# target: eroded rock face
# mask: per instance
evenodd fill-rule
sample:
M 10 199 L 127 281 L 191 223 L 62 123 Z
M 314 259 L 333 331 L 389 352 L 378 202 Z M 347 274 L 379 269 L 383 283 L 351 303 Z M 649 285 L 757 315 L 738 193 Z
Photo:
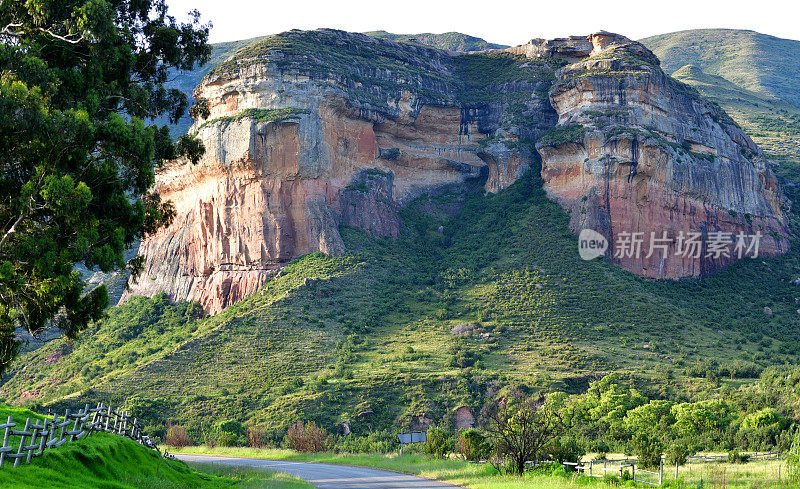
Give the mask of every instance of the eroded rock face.
M 701 98 L 694 90 L 666 76 L 659 68 L 657 58 L 644 47 L 621 36 L 603 33 L 588 37 L 593 46 L 590 56 L 558 71 L 558 81 L 550 90 L 550 101 L 559 115 L 558 125 L 537 144 L 543 159 L 542 174 L 548 194 L 570 213 L 572 230 L 592 229 L 604 235 L 611 242 L 607 255 L 623 268 L 650 278 L 675 278 L 706 275 L 718 271 L 736 260 L 737 256 L 707 256 L 704 248 L 700 257 L 679 255 L 675 240 L 666 254 L 659 248 L 649 257 L 650 236 L 676 238 L 680 233 L 699 232 L 707 243 L 710 233 L 721 231 L 735 235 L 761 233 L 760 255 L 773 255 L 785 252 L 789 246 L 785 221 L 789 206 L 762 152 L 722 110 Z M 642 254 L 633 257 L 619 249 L 623 233 L 643 233 Z
M 462 83 L 451 55 L 435 49 L 378 40 L 359 35 L 324 30 L 311 33 L 288 32 L 280 47 L 266 46 L 254 60 L 242 54 L 236 61 L 211 73 L 195 91 L 195 97 L 208 99 L 211 115 L 207 122 L 195 126 L 208 151 L 197 166 L 185 161 L 172 162 L 159 171 L 155 190 L 165 199 L 173 202 L 178 215 L 172 225 L 141 243 L 140 253 L 145 256 L 145 271 L 126 295 L 152 295 L 164 290 L 173 300 L 196 300 L 211 314 L 255 292 L 287 261 L 315 250 L 336 256 L 344 251 L 338 225 L 356 226 L 376 235 L 398 236 L 401 230 L 397 211 L 420 195 L 476 187 L 495 193 L 511 184 L 530 167 L 533 152 L 502 143 L 507 140 L 538 136 L 555 122 L 555 114 L 541 95 L 547 81 L 525 80 L 496 90 L 516 94 L 514 111 L 540 123 L 522 127 L 503 123 L 509 103 L 501 98 L 468 104 L 458 101 Z M 296 53 L 285 43 L 305 44 L 312 41 L 320 53 L 335 49 L 337 57 L 320 56 L 315 66 L 305 60 L 306 53 Z M 396 61 L 395 57 L 403 57 L 394 70 L 379 67 Z M 287 107 L 292 109 L 288 117 L 271 117 Z M 353 61 L 340 65 L 341 57 L 350 57 Z M 490 134 L 495 137 L 487 144 L 480 144 Z
M 610 33 L 532 42 L 503 51 L 458 55 L 415 44 L 404 44 L 336 31 L 291 31 L 251 45 L 212 71 L 195 90 L 195 98 L 208 100 L 211 116 L 194 127 L 208 150 L 198 165 L 174 160 L 158 172 L 155 191 L 174 203 L 177 215 L 172 225 L 141 243 L 146 270 L 125 296 L 166 293 L 174 300 L 197 300 L 212 314 L 257 291 L 286 261 L 317 250 L 334 256 L 345 252 L 339 225 L 354 226 L 376 235 L 399 236 L 398 211 L 420 195 L 456 190 L 501 191 L 529 170 L 539 149 L 546 191 L 570 213 L 572 229 L 593 228 L 613 242 L 607 256 L 615 255 L 615 237 L 627 232 L 651 233 L 700 231 L 761 232 L 761 255 L 781 253 L 788 248 L 785 218 L 789 206 L 758 147 L 719 109 L 660 71 L 656 57 L 640 44 Z M 714 259 L 640 254 L 639 258 L 613 258 L 620 266 L 645 277 L 683 277 L 710 274 L 732 263 L 733 257 Z

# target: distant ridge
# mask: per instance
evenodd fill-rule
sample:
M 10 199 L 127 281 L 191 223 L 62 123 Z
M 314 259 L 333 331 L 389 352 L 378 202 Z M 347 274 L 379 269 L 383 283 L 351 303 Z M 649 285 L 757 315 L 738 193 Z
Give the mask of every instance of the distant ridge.
M 420 43 L 441 49 L 459 52 L 464 52 L 479 51 L 489 49 L 503 49 L 510 46 L 492 43 L 480 38 L 457 32 L 450 32 L 438 34 L 429 33 L 411 34 L 398 34 L 392 33 L 382 30 L 365 32 L 364 34 L 373 37 L 397 41 L 407 41 L 414 40 Z
M 697 29 L 676 32 L 645 38 L 640 41 L 658 56 L 665 72 L 672 73 L 686 65 L 695 65 L 707 74 L 720 76 L 737 85 L 757 94 L 777 97 L 800 108 L 800 86 L 796 83 L 800 75 L 800 41 L 784 39 L 748 30 L 720 29 Z

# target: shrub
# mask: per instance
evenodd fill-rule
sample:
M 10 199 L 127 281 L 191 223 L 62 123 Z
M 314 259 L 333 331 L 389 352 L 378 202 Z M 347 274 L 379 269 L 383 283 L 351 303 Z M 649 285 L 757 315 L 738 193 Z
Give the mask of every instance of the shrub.
M 560 463 L 567 462 L 577 462 L 586 452 L 585 450 L 578 440 L 571 436 L 566 435 L 554 439 L 547 448 L 547 453 L 550 459 Z
M 216 442 L 223 447 L 232 447 L 237 446 L 239 441 L 239 437 L 233 433 L 227 432 L 223 432 L 218 435 Z
M 479 461 L 487 458 L 491 452 L 492 448 L 487 439 L 481 432 L 473 428 L 462 431 L 458 438 L 455 449 L 457 453 L 464 457 L 467 461 Z
M 268 446 L 268 439 L 266 431 L 263 427 L 251 426 L 247 428 L 247 442 L 249 447 L 254 448 L 264 448 Z
M 688 457 L 694 453 L 687 444 L 679 441 L 675 441 L 668 446 L 666 450 L 666 457 L 668 465 L 684 465 Z
M 741 453 L 735 449 L 728 453 L 728 463 L 735 464 L 742 464 L 748 462 L 750 457 L 749 455 Z
M 640 464 L 644 467 L 659 467 L 663 450 L 663 443 L 656 437 L 643 432 L 639 432 L 633 438 L 632 443 L 634 450 Z
M 164 437 L 164 443 L 169 446 L 178 448 L 192 445 L 192 442 L 188 435 L 187 431 L 181 425 L 170 425 Z
M 299 452 L 319 452 L 324 451 L 329 448 L 329 438 L 328 434 L 323 428 L 319 427 L 313 422 L 305 423 L 299 421 L 289 427 L 284 441 L 287 447 L 295 450 Z
M 422 451 L 427 454 L 437 458 L 445 458 L 449 450 L 448 436 L 443 430 L 437 427 L 430 427 L 427 433 L 426 442 L 423 444 Z

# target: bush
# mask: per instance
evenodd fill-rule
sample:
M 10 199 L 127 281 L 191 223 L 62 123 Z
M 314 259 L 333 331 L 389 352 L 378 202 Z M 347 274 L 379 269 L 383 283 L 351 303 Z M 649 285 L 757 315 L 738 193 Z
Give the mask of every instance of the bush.
M 684 465 L 688 457 L 694 453 L 686 443 L 678 441 L 675 441 L 669 445 L 666 451 L 666 455 L 667 463 L 672 466 L 676 465 Z
M 164 443 L 169 446 L 178 448 L 192 445 L 192 442 L 188 435 L 187 431 L 181 425 L 170 425 L 164 437 Z
M 728 453 L 728 463 L 735 464 L 742 464 L 748 462 L 750 457 L 749 455 L 740 453 L 738 450 L 733 450 Z
M 336 441 L 332 448 L 335 453 L 381 453 L 386 454 L 396 449 L 398 444 L 393 433 L 383 432 L 374 432 L 364 436 L 357 436 L 352 434 L 339 437 Z
M 218 435 L 216 442 L 223 447 L 236 447 L 239 443 L 239 437 L 233 433 L 227 432 L 223 432 Z
M 329 449 L 329 438 L 328 434 L 323 428 L 319 427 L 313 422 L 305 423 L 299 421 L 289 427 L 284 441 L 287 447 L 295 450 L 299 452 L 320 452 Z
M 663 451 L 663 444 L 657 437 L 650 435 L 644 432 L 640 432 L 635 435 L 632 441 L 633 448 L 640 464 L 644 467 L 659 467 Z
M 445 458 L 449 451 L 449 442 L 447 434 L 442 429 L 435 427 L 430 427 L 427 433 L 426 441 L 423 445 L 422 450 L 423 452 L 436 458 Z
M 486 459 L 491 452 L 492 448 L 488 441 L 486 436 L 474 428 L 470 428 L 462 432 L 458 438 L 455 448 L 457 453 L 464 457 L 467 461 L 478 461 Z
M 585 450 L 578 440 L 571 436 L 560 436 L 562 437 L 555 438 L 547 448 L 547 453 L 550 459 L 561 463 L 566 462 L 570 462 L 574 463 L 579 461 L 586 452 Z
M 268 446 L 268 439 L 266 431 L 263 427 L 251 426 L 247 428 L 247 438 L 248 446 L 252 448 L 264 448 Z

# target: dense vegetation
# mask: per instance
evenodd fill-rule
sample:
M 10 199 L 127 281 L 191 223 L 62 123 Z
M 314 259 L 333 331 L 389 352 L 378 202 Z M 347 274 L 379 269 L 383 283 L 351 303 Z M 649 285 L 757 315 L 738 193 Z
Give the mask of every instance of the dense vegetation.
M 6 0 L 0 4 L 0 141 L 3 151 L 0 178 L 0 300 L 0 375 L 19 350 L 18 329 L 32 336 L 46 335 L 48 329 L 73 338 L 90 322 L 100 318 L 109 301 L 103 285 L 85 293 L 86 284 L 75 265 L 107 272 L 128 267 L 140 269 L 141 258 L 125 263 L 125 252 L 133 243 L 170 221 L 175 209 L 150 190 L 156 165 L 180 155 L 197 162 L 204 149 L 200 140 L 184 135 L 175 144 L 169 137 L 168 128 L 143 122 L 161 115 L 174 122 L 189 106 L 184 93 L 164 88 L 169 68 L 190 68 L 207 60 L 209 27 L 199 25 L 199 12 L 191 12 L 189 23 L 178 23 L 168 12 L 163 0 L 135 1 L 117 0 L 98 6 L 80 1 L 59 2 Z

